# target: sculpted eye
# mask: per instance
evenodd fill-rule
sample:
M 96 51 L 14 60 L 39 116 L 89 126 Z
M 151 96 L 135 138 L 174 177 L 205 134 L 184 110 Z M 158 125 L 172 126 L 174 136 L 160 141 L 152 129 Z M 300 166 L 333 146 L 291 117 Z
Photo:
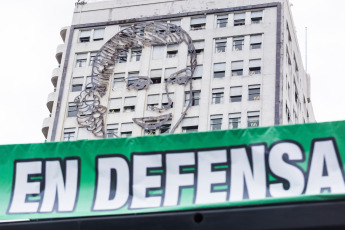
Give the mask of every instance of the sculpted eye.
M 127 78 L 126 77 L 127 83 L 127 89 L 133 89 L 140 90 L 147 89 L 151 83 L 152 85 L 153 83 L 149 77 L 145 76 L 131 76 Z

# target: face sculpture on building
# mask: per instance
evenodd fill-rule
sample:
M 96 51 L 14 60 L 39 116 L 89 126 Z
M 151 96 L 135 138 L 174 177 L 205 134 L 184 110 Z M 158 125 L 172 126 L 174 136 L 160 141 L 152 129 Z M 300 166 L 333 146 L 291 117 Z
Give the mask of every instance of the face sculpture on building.
M 106 137 L 104 116 L 108 109 L 101 104 L 101 98 L 106 94 L 111 77 L 113 75 L 116 62 L 120 57 L 127 56 L 129 49 L 141 48 L 155 46 L 162 46 L 185 43 L 187 45 L 189 54 L 189 63 L 190 67 L 185 68 L 171 74 L 165 82 L 165 92 L 169 103 L 160 107 L 153 107 L 152 110 L 157 112 L 157 116 L 151 117 L 132 118 L 133 122 L 148 132 L 153 132 L 161 127 L 172 119 L 172 113 L 168 110 L 171 110 L 173 102 L 169 95 L 168 88 L 169 84 L 189 85 L 189 101 L 177 122 L 171 128 L 170 133 L 173 133 L 187 113 L 192 104 L 193 98 L 192 89 L 192 77 L 197 65 L 197 55 L 191 37 L 179 26 L 170 23 L 160 22 L 146 22 L 133 25 L 119 32 L 109 40 L 105 44 L 97 53 L 93 63 L 91 82 L 87 86 L 74 101 L 77 106 L 78 111 L 77 120 L 79 125 L 86 128 L 98 137 Z M 144 90 L 148 88 L 152 82 L 148 76 L 132 76 L 127 78 L 127 90 Z

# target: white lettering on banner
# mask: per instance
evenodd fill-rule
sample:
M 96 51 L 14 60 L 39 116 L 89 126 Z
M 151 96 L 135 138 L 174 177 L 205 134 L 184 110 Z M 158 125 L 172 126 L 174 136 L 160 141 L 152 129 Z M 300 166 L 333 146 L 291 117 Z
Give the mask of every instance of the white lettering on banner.
M 32 161 L 30 162 L 15 162 L 15 175 L 14 192 L 13 190 L 11 205 L 9 209 L 9 213 L 33 213 L 37 212 L 39 205 L 39 201 L 37 202 L 32 201 L 28 202 L 27 199 L 28 196 L 38 196 L 40 193 L 40 185 L 41 185 L 40 181 L 32 181 L 28 180 L 30 175 L 37 175 L 41 174 L 42 170 L 42 161 Z
M 335 148 L 335 144 L 333 140 L 325 140 L 321 141 L 315 141 L 311 153 L 311 161 L 310 165 L 308 181 L 306 191 L 306 195 L 313 195 L 322 193 L 324 189 L 328 189 L 332 193 L 344 193 L 345 189 L 343 173 L 342 172 L 340 160 Z
M 66 158 L 65 161 L 58 159 L 16 161 L 15 164 L 14 184 L 11 202 L 8 212 L 9 214 L 30 213 L 35 213 L 39 212 L 44 213 L 55 212 L 72 212 L 74 209 L 76 204 L 80 177 L 80 160 L 77 158 Z
M 179 199 L 181 195 L 181 189 L 184 188 L 194 186 L 194 174 L 192 173 L 181 172 L 182 166 L 190 166 L 194 167 L 195 163 L 195 153 L 170 153 L 166 155 L 166 179 L 164 199 L 164 206 L 177 206 L 179 203 Z
M 280 142 L 273 144 L 269 153 L 269 165 L 273 175 L 277 178 L 277 182 L 270 185 L 269 190 L 272 197 L 288 197 L 297 196 L 301 195 L 304 189 L 305 184 L 305 180 L 304 175 L 302 169 L 295 163 L 300 162 L 304 162 L 305 158 L 301 148 L 295 143 L 287 142 Z
M 197 164 L 197 182 L 195 202 L 197 204 L 207 204 L 214 203 L 225 202 L 227 197 L 227 191 L 213 191 L 213 185 L 221 185 L 226 183 L 226 170 L 220 170 L 218 171 L 214 170 L 214 164 L 227 164 L 227 157 L 226 150 L 212 150 L 210 151 L 199 151 L 197 154 L 198 163 Z
M 133 196 L 131 205 L 131 209 L 149 208 L 158 207 L 161 205 L 162 196 L 148 196 L 149 189 L 158 189 L 162 187 L 162 175 L 150 175 L 149 170 L 157 169 L 162 167 L 162 154 L 142 155 L 133 154 Z
M 260 200 L 270 197 L 278 198 L 287 197 L 297 197 L 303 195 L 318 195 L 325 192 L 332 194 L 345 193 L 344 171 L 342 161 L 335 140 L 330 138 L 312 140 L 310 156 L 306 157 L 303 148 L 299 143 L 292 141 L 279 141 L 274 143 L 269 147 L 264 143 L 209 149 L 201 149 L 172 152 L 157 152 L 133 153 L 130 160 L 124 155 L 118 154 L 98 155 L 95 162 L 95 188 L 83 184 L 84 194 L 94 191 L 91 211 L 112 211 L 124 208 L 129 209 L 143 209 L 186 205 L 186 203 L 180 204 L 181 200 L 190 204 L 201 205 L 219 203 L 233 203 L 245 200 Z M 71 212 L 75 209 L 79 192 L 80 174 L 80 159 L 75 157 L 66 158 L 18 160 L 14 162 L 13 185 L 11 199 L 7 213 L 15 214 L 61 212 Z M 88 179 L 85 174 L 83 181 Z M 88 202 L 84 200 L 79 202 Z
M 250 165 L 246 149 L 245 147 L 235 148 L 230 149 L 231 169 L 231 186 L 230 201 L 239 201 L 245 198 L 254 199 L 262 199 L 266 197 L 266 183 L 267 177 L 265 163 L 265 145 L 254 145 L 250 147 L 251 151 L 252 166 Z M 247 194 L 245 194 L 245 185 L 247 190 Z
M 78 174 L 79 170 L 78 165 L 78 160 L 66 160 L 66 176 L 64 178 L 61 166 L 60 160 L 53 160 L 51 161 L 46 161 L 45 170 L 45 187 L 42 204 L 41 203 L 40 212 L 52 212 L 55 204 L 59 207 L 56 209 L 60 212 L 69 212 L 73 211 L 76 198 L 78 191 Z M 57 201 L 55 200 L 57 196 Z
M 97 181 L 96 184 L 97 188 L 93 210 L 97 211 L 104 210 L 115 210 L 120 208 L 126 204 L 129 197 L 129 185 L 130 177 L 129 166 L 127 160 L 122 156 L 106 156 L 102 157 L 98 157 L 96 164 Z

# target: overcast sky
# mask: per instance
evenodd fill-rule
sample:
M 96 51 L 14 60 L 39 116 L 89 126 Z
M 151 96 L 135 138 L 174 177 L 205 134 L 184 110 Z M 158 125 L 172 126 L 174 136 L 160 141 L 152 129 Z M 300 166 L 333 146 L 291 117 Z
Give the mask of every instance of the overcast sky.
M 62 42 L 59 32 L 61 27 L 70 25 L 71 23 L 75 0 L 13 0 L 11 1 L 3 1 L 0 8 L 0 26 L 2 30 L 0 38 L 0 49 L 2 53 L 0 57 L 1 76 L 0 101 L 0 144 L 29 143 L 44 142 L 44 137 L 41 131 L 43 119 L 50 115 L 46 105 L 48 94 L 54 90 L 51 81 L 52 70 L 58 66 L 55 56 L 56 46 Z M 343 24 L 345 17 L 343 10 L 345 6 L 345 0 L 291 0 L 293 14 L 301 51 L 304 59 L 305 51 L 305 27 L 308 27 L 308 71 L 311 75 L 312 81 L 312 101 L 316 118 L 318 122 L 338 120 L 345 120 L 345 108 L 342 94 L 345 90 L 345 73 L 342 69 L 345 65 L 343 57 L 345 53 L 345 28 Z

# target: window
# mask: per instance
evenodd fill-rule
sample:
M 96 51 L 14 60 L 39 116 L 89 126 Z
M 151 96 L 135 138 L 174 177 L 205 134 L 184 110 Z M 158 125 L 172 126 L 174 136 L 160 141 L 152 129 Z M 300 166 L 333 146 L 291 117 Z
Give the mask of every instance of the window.
M 154 85 L 155 84 L 159 84 L 161 83 L 162 75 L 162 69 L 154 69 L 156 70 L 151 70 L 150 77 Z
M 198 65 L 198 67 L 197 65 L 194 71 L 194 73 L 192 77 L 193 80 L 197 80 L 202 79 L 203 67 L 202 65 Z
M 250 38 L 250 49 L 261 49 L 262 43 L 262 34 L 258 34 L 260 35 L 251 35 Z
M 234 26 L 238 26 L 245 25 L 245 13 L 235 13 L 234 16 Z
M 171 124 L 171 120 L 169 120 L 159 128 L 160 135 L 161 134 L 168 134 L 170 132 Z
M 173 24 L 177 26 L 180 26 L 181 24 L 181 20 L 179 19 L 175 19 L 177 20 L 172 20 L 168 21 L 168 23 Z
M 128 50 L 124 49 L 120 50 L 119 49 L 119 53 L 116 59 L 116 62 L 119 63 L 125 63 L 127 62 Z
M 248 88 L 249 95 L 248 96 L 248 100 L 251 101 L 256 100 L 260 100 L 260 85 L 249 85 Z
M 218 15 L 217 18 L 217 28 L 223 28 L 227 26 L 228 20 L 228 15 Z
M 261 74 L 261 59 L 252 59 L 254 60 L 250 60 L 249 63 L 249 73 L 250 75 Z
M 219 39 L 215 39 L 215 52 L 218 53 L 226 52 L 226 48 L 227 40 L 226 38 L 217 38 Z
M 120 111 L 121 106 L 122 98 L 112 98 L 114 99 L 110 99 L 109 106 L 109 113 L 119 113 Z
M 132 78 L 130 79 L 128 79 L 127 82 L 127 89 L 131 83 L 132 84 L 133 84 L 137 82 L 138 81 L 139 71 L 135 71 L 133 72 L 129 72 L 128 74 L 128 78 Z
M 248 127 L 258 127 L 259 125 L 259 116 L 260 112 L 258 111 L 254 111 L 252 112 L 248 112 L 247 116 L 248 115 L 247 121 L 248 119 Z
M 133 97 L 125 97 L 124 106 L 124 112 L 134 112 L 135 110 L 136 98 L 135 96 Z
M 202 41 L 193 41 L 193 42 L 195 49 L 197 55 L 199 55 L 203 53 L 204 49 L 204 40 L 200 40 Z
M 165 108 L 173 108 L 174 94 L 175 93 L 170 93 L 168 94 L 170 98 L 172 101 L 172 103 L 170 107 L 168 107 L 168 102 L 169 104 L 168 98 L 166 93 L 162 94 L 162 106 Z
M 82 90 L 83 85 L 84 77 L 73 77 L 72 81 L 72 85 L 71 90 L 73 92 L 77 92 Z
M 132 136 L 133 123 L 122 123 L 121 128 L 121 137 L 128 137 Z
M 91 34 L 91 30 L 82 30 L 80 31 L 79 40 L 81 43 L 88 42 L 90 41 Z
M 77 53 L 76 59 L 76 63 L 75 67 L 82 67 L 86 66 L 87 56 L 89 54 L 85 53 L 79 53 L 78 55 Z
M 89 66 L 92 66 L 95 60 L 97 53 L 98 52 L 91 52 L 90 55 Z
M 182 131 L 183 133 L 196 132 L 198 131 L 198 126 L 199 118 L 197 117 L 187 117 L 182 120 Z
M 244 46 L 244 37 L 242 36 L 240 37 L 233 37 L 233 51 L 242 51 Z
M 229 129 L 236 129 L 241 127 L 241 113 L 233 113 L 229 114 Z
M 295 54 L 294 56 L 295 70 L 297 77 L 298 75 L 299 70 L 296 58 Z
M 131 62 L 141 61 L 140 60 L 142 52 L 142 49 L 140 48 L 133 48 L 131 51 Z
M 75 137 L 75 128 L 65 128 L 64 130 L 63 137 L 63 141 L 73 141 Z
M 222 122 L 222 115 L 211 115 L 210 126 L 210 130 L 213 131 L 217 130 L 221 130 Z
M 287 104 L 286 105 L 286 113 L 288 122 L 292 121 L 291 120 L 291 116 L 290 111 Z
M 239 86 L 235 87 L 230 87 L 230 102 L 241 102 L 242 98 L 242 86 Z
M 177 68 L 175 67 L 171 68 L 166 68 L 164 74 L 164 79 L 165 81 L 173 74 L 177 71 Z
M 94 32 L 93 37 L 93 41 L 99 41 L 104 39 L 104 34 L 105 28 L 97 28 L 99 29 L 95 29 Z
M 262 20 L 263 11 L 254 11 L 252 12 L 251 13 L 251 24 L 259 24 L 263 21 Z
M 205 29 L 206 25 L 206 17 L 199 17 L 197 18 L 191 18 L 191 30 L 201 30 Z
M 114 76 L 113 84 L 113 88 L 118 87 L 122 87 L 125 83 L 125 73 L 115 73 Z
M 156 135 L 156 130 L 152 129 L 146 129 L 145 131 L 144 129 L 144 133 L 145 137 L 147 135 Z M 150 124 L 152 122 L 146 122 L 146 124 Z
M 161 95 L 157 94 L 154 94 L 156 95 L 148 95 L 147 102 L 147 110 L 152 110 L 152 112 L 155 108 L 156 107 L 160 106 L 159 105 L 159 96 Z
M 242 76 L 243 74 L 243 61 L 235 61 L 231 63 L 232 73 L 231 71 L 232 76 Z
M 226 62 L 225 64 L 225 62 L 223 63 L 215 63 L 214 66 L 214 78 L 221 78 L 225 77 Z
M 107 124 L 107 128 L 106 137 L 109 138 L 113 138 L 117 137 L 118 129 L 118 124 L 109 124 L 108 126 Z
M 85 86 L 86 84 L 85 88 L 87 89 L 91 89 L 92 87 L 92 76 L 87 76 L 86 78 L 86 82 Z
M 167 56 L 165 57 L 169 58 L 173 58 L 177 56 L 178 50 L 178 44 L 174 44 L 172 45 L 168 45 L 167 48 Z
M 68 117 L 76 117 L 77 115 L 77 105 L 73 103 L 69 103 L 68 108 L 67 118 Z
M 290 43 L 292 40 L 291 35 L 288 23 L 287 25 L 287 28 L 288 40 Z
M 155 60 L 163 59 L 164 54 L 165 46 L 153 46 L 152 59 Z
M 193 99 L 192 97 L 191 107 L 192 106 L 198 106 L 200 101 L 200 91 L 193 91 L 192 94 Z M 188 106 L 190 99 L 190 92 L 185 92 L 185 106 Z
M 212 104 L 221 104 L 223 103 L 224 93 L 224 88 L 218 88 L 216 89 L 212 89 Z

